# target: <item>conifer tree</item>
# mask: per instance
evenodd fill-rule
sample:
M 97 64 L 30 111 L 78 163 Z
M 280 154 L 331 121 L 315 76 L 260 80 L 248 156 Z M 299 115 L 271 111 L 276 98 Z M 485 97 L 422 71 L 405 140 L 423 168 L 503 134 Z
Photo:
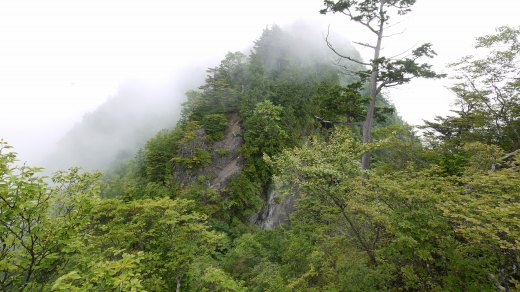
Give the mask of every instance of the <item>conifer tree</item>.
M 330 12 L 344 14 L 352 21 L 359 23 L 370 31 L 374 36 L 375 44 L 356 42 L 354 43 L 373 50 L 373 58 L 368 62 L 355 57 L 343 54 L 327 40 L 327 46 L 342 59 L 362 65 L 362 70 L 346 70 L 357 75 L 363 80 L 368 80 L 370 100 L 363 125 L 363 143 L 370 143 L 372 139 L 372 131 L 377 97 L 384 88 L 389 88 L 410 82 L 414 78 L 418 77 L 431 78 L 438 78 L 443 76 L 434 72 L 429 64 L 417 62 L 419 58 L 426 57 L 432 58 L 436 54 L 429 43 L 424 44 L 413 50 L 409 56 L 398 59 L 382 56 L 381 52 L 383 40 L 386 36 L 386 30 L 390 25 L 391 15 L 396 14 L 400 16 L 404 15 L 411 11 L 411 8 L 417 0 L 324 0 L 325 8 L 320 11 L 323 15 Z M 364 153 L 362 160 L 362 166 L 364 170 L 368 169 L 370 164 L 370 153 Z

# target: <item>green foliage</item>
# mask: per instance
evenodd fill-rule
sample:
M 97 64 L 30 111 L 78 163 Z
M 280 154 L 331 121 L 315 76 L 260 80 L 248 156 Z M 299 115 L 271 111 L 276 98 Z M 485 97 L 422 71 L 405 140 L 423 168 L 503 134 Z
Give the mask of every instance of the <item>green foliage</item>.
M 396 171 L 404 169 L 409 164 L 414 163 L 418 167 L 428 167 L 432 160 L 431 155 L 422 145 L 419 137 L 410 126 L 394 125 L 374 129 L 374 139 L 377 141 L 382 141 L 381 147 L 374 151 L 374 165 L 377 166 L 374 171 L 385 173 L 391 171 Z
M 202 281 L 204 284 L 203 288 L 199 291 L 227 291 L 231 292 L 248 291 L 238 283 L 230 276 L 220 269 L 211 267 L 206 269 L 204 274 L 202 278 Z
M 304 201 L 307 196 L 318 204 L 328 206 L 323 212 L 327 212 L 325 216 L 337 217 L 334 220 L 344 221 L 345 226 L 360 247 L 365 250 L 372 263 L 376 263 L 375 247 L 380 239 L 379 235 L 381 227 L 375 212 L 363 214 L 362 217 L 368 217 L 369 221 L 357 222 L 358 207 L 371 203 L 364 201 L 364 196 L 351 190 L 359 183 L 358 179 L 361 173 L 360 165 L 356 162 L 365 149 L 344 129 L 338 129 L 327 143 L 318 138 L 314 138 L 310 147 L 305 147 L 284 151 L 282 155 L 273 161 L 273 165 L 277 170 L 276 181 L 285 184 L 289 191 L 296 186 Z M 361 200 L 354 205 L 348 202 Z M 369 228 L 364 228 L 366 224 L 370 224 Z
M 49 186 L 42 177 L 35 176 L 39 169 L 15 165 L 16 154 L 9 152 L 9 147 L 3 141 L 0 150 L 0 205 L 0 229 L 2 244 L 0 251 L 1 287 L 5 290 L 54 290 L 73 291 L 96 290 L 110 291 L 171 290 L 178 286 L 190 288 L 188 273 L 192 264 L 198 257 L 211 255 L 226 244 L 224 236 L 211 230 L 207 222 L 207 216 L 196 211 L 196 204 L 192 201 L 180 199 L 172 200 L 168 198 L 137 200 L 126 202 L 116 199 L 100 199 L 101 187 L 100 174 L 82 173 L 77 169 L 57 173 L 53 178 L 53 187 Z M 231 285 L 228 279 L 218 284 L 228 289 Z M 208 273 L 208 282 L 215 284 L 216 278 Z
M 510 289 L 519 288 L 519 274 L 516 268 L 520 260 L 520 219 L 518 215 L 520 208 L 520 188 L 518 184 L 520 177 L 519 169 L 504 169 L 495 172 L 479 171 L 460 178 L 458 182 L 462 186 L 459 190 L 459 195 L 452 197 L 444 203 L 442 208 L 448 217 L 454 219 L 456 231 L 463 236 L 465 240 L 477 246 L 482 250 L 488 252 L 487 257 L 495 261 L 494 265 L 487 268 L 487 276 L 495 278 L 504 286 Z
M 382 57 L 378 59 L 376 63 L 378 67 L 378 77 L 377 79 L 380 84 L 379 87 L 391 87 L 404 84 L 409 82 L 414 78 L 440 78 L 445 77 L 445 74 L 438 74 L 431 69 L 431 65 L 424 63 L 421 64 L 417 63 L 419 59 L 425 57 L 432 58 L 437 54 L 433 51 L 431 44 L 427 43 L 420 46 L 412 51 L 412 56 L 407 58 L 395 60 Z
M 201 91 L 196 107 L 192 109 L 195 118 L 201 117 L 208 113 L 223 113 L 232 112 L 238 108 L 238 100 L 240 95 L 242 80 L 244 76 L 244 65 L 246 58 L 245 54 L 238 52 L 228 53 L 225 58 L 218 67 L 207 69 L 208 76 L 204 85 L 200 87 Z
M 482 171 L 495 170 L 496 166 L 499 161 L 505 154 L 503 150 L 499 147 L 495 145 L 490 145 L 484 144 L 480 142 L 467 143 L 469 144 L 464 145 L 464 150 L 468 153 L 472 154 L 468 161 L 468 167 L 467 172 L 476 171 Z
M 113 250 L 121 250 L 127 253 L 135 254 L 141 252 L 143 257 L 141 261 L 141 280 L 144 287 L 162 287 L 159 289 L 175 289 L 177 281 L 181 282 L 190 270 L 190 266 L 197 257 L 209 254 L 222 244 L 224 239 L 222 234 L 211 231 L 207 223 L 207 216 L 192 210 L 196 207 L 194 202 L 180 199 L 174 200 L 163 198 L 154 200 L 137 200 L 125 203 L 121 201 L 111 199 L 103 200 L 99 206 L 94 210 L 92 221 L 93 228 L 88 243 L 88 250 L 107 259 L 114 257 Z M 186 287 L 190 284 L 185 283 Z
M 224 132 L 227 126 L 228 119 L 225 115 L 221 114 L 209 114 L 204 116 L 202 122 L 201 121 L 202 126 L 206 132 L 210 141 L 218 141 L 224 139 Z
M 251 117 L 247 119 L 245 123 L 246 133 L 244 138 L 246 144 L 244 152 L 252 156 L 260 156 L 264 153 L 271 155 L 279 151 L 284 142 L 287 138 L 287 134 L 281 125 L 282 117 L 283 107 L 274 104 L 270 101 L 266 100 L 257 104 L 253 112 Z
M 348 19 L 361 25 L 374 35 L 373 43 L 356 43 L 372 50 L 373 56 L 369 62 L 364 61 L 357 57 L 339 52 L 329 41 L 327 36 L 326 41 L 329 48 L 341 59 L 361 65 L 356 69 L 346 68 L 349 73 L 357 75 L 360 80 L 368 83 L 370 101 L 367 106 L 366 115 L 363 125 L 363 143 L 371 143 L 375 117 L 377 98 L 384 88 L 389 88 L 408 83 L 415 78 L 442 78 L 446 75 L 434 72 L 428 63 L 418 63 L 423 57 L 430 58 L 436 55 L 429 43 L 424 44 L 413 50 L 409 56 L 401 58 L 381 56 L 382 44 L 385 37 L 385 29 L 391 27 L 390 18 L 397 15 L 401 16 L 411 11 L 411 7 L 415 4 L 416 0 L 355 0 L 343 1 L 323 0 L 324 9 L 320 10 L 321 14 L 334 13 L 340 13 L 345 15 Z M 370 167 L 371 156 L 369 151 L 362 156 L 362 170 L 366 170 Z
M 211 161 L 211 155 L 208 151 L 200 149 L 196 149 L 191 152 L 189 157 L 176 157 L 172 158 L 172 161 L 180 165 L 184 168 L 187 169 L 191 169 L 195 168 L 202 167 L 209 165 Z
M 223 219 L 230 222 L 236 217 L 242 220 L 246 220 L 261 207 L 262 201 L 258 194 L 262 192 L 261 183 L 254 175 L 250 175 L 246 172 L 243 172 L 229 179 L 229 184 L 224 192 L 226 197 L 222 203 Z
M 181 136 L 175 143 L 176 148 L 176 152 L 171 161 L 178 167 L 185 169 L 190 169 L 203 167 L 208 165 L 211 161 L 211 155 L 208 150 L 207 137 L 206 133 L 198 121 L 188 121 L 180 128 Z
M 15 291 L 253 291 L 492 291 L 520 290 L 520 171 L 520 159 L 516 144 L 518 79 L 517 75 L 518 29 L 502 27 L 497 34 L 479 38 L 477 47 L 490 50 L 487 59 L 465 59 L 455 67 L 471 76 L 453 88 L 460 100 L 458 115 L 428 122 L 426 139 L 422 142 L 410 126 L 396 124 L 385 110 L 389 105 L 382 97 L 378 102 L 380 122 L 374 131 L 374 143 L 361 143 L 354 127 L 339 125 L 358 122 L 367 112 L 362 83 L 345 83 L 335 69 L 301 52 L 296 38 L 277 27 L 265 30 L 249 58 L 240 53 L 228 54 L 218 67 L 208 70 L 207 82 L 197 91 L 189 92 L 182 119 L 174 130 L 163 130 L 147 142 L 135 158 L 100 180 L 100 174 L 84 173 L 75 168 L 55 174 L 50 185 L 45 177 L 38 176 L 39 169 L 19 164 L 9 146 L 0 140 L 0 290 Z M 416 76 L 432 77 L 429 66 L 415 63 L 416 58 L 434 54 L 428 44 L 413 51 L 410 58 L 399 61 L 377 58 L 380 84 L 397 85 Z M 283 195 L 269 202 L 284 205 L 286 193 L 296 200 L 289 224 L 263 231 L 251 223 L 270 191 Z M 325 1 L 328 11 L 343 12 L 353 8 L 355 21 L 367 21 L 382 5 L 405 14 L 416 1 L 365 1 Z M 359 157 L 372 151 L 375 163 L 369 171 L 363 171 Z M 330 130 L 319 129 L 314 116 L 337 122 Z M 386 23 L 390 15 L 386 9 L 378 16 Z M 216 173 L 225 181 L 214 185 Z M 226 133 L 230 116 L 234 127 Z M 230 164 L 234 171 L 222 171 Z
M 43 287 L 52 280 L 66 263 L 66 259 L 75 252 L 70 243 L 81 239 L 82 232 L 89 222 L 89 212 L 99 199 L 100 185 L 98 179 L 101 174 L 81 174 L 78 169 L 58 173 L 53 177 L 54 187 L 49 186 L 43 177 L 36 176 L 41 169 L 27 166 L 16 166 L 16 153 L 10 152 L 10 148 L 4 141 L 0 141 L 0 273 L 0 287 L 4 290 L 26 289 L 33 290 Z
M 520 37 L 520 28 L 506 27 L 499 27 L 496 34 L 477 38 L 476 49 L 487 54 L 481 58 L 468 56 L 450 66 L 457 71 L 454 79 L 458 82 L 451 88 L 457 97 L 456 103 L 458 107 L 454 112 L 458 115 L 437 119 L 437 122 L 427 122 L 431 137 L 442 140 L 451 139 L 456 139 L 462 142 L 482 142 L 488 144 L 496 144 L 508 151 L 513 151 L 520 147 L 519 121 L 520 107 L 519 101 L 520 85 L 517 80 L 520 72 L 520 52 L 518 44 Z
M 338 70 L 310 53 L 302 52 L 298 42 L 305 42 L 277 27 L 266 29 L 257 42 L 249 59 L 239 54 L 229 54 L 218 67 L 210 69 L 206 83 L 196 91 L 187 92 L 188 99 L 183 108 L 183 117 L 177 128 L 158 140 L 168 140 L 168 147 L 157 155 L 170 155 L 168 163 L 160 164 L 150 159 L 134 160 L 133 171 L 128 171 L 126 178 L 121 178 L 122 189 L 128 193 L 142 194 L 131 199 L 164 197 L 185 198 L 196 201 L 193 211 L 203 212 L 211 216 L 210 224 L 237 240 L 219 268 L 219 262 L 193 259 L 191 266 L 181 277 L 186 286 L 198 290 L 241 290 L 245 287 L 258 291 L 288 291 L 296 289 L 313 289 L 340 290 L 346 287 L 333 284 L 344 278 L 344 273 L 351 273 L 353 279 L 365 278 L 374 280 L 379 273 L 357 272 L 360 265 L 351 268 L 357 261 L 347 262 L 349 257 L 328 251 L 332 245 L 314 247 L 306 242 L 312 235 L 289 234 L 291 240 L 283 239 L 286 235 L 279 233 L 260 233 L 248 239 L 243 234 L 252 228 L 247 226 L 252 215 L 260 209 L 265 195 L 272 186 L 272 168 L 263 158 L 265 154 L 275 156 L 283 150 L 301 144 L 310 133 L 317 132 L 315 116 L 318 115 L 343 122 L 357 122 L 363 114 L 363 103 L 367 102 L 359 93 L 362 84 L 357 83 L 347 87 L 339 85 L 351 81 L 340 78 Z M 212 168 L 211 162 L 239 154 L 242 172 L 229 178 L 222 189 L 216 190 L 208 186 L 213 178 L 205 173 L 205 166 Z M 244 139 L 239 151 L 217 148 L 211 144 L 222 139 L 227 126 L 226 114 L 232 112 L 240 115 L 243 132 L 238 134 Z M 162 289 L 173 284 L 162 282 L 168 277 L 156 272 L 152 278 L 152 272 L 161 270 L 151 266 L 145 256 L 142 262 L 146 267 L 141 274 L 143 286 Z M 257 250 L 246 248 L 256 240 L 260 242 L 255 246 L 263 251 L 252 256 L 259 260 L 246 260 Z M 334 268 L 339 257 L 345 268 L 338 273 Z M 156 153 L 161 147 L 150 149 L 145 148 L 144 153 Z M 336 240 L 332 249 L 336 250 L 345 241 Z M 159 170 L 155 172 L 139 172 L 139 168 Z M 131 241 L 139 235 L 132 235 L 121 242 Z M 317 274 L 320 269 L 328 271 L 322 277 Z M 309 253 L 315 253 L 311 261 L 306 260 Z M 125 252 L 133 254 L 137 251 L 126 248 Z M 359 251 L 357 259 L 366 262 Z M 365 287 L 376 287 L 367 281 Z M 131 173 L 138 174 L 131 180 Z M 321 260 L 323 254 L 328 256 Z
M 216 152 L 219 156 L 228 156 L 230 155 L 230 151 L 226 149 L 217 149 Z
M 146 177 L 153 182 L 164 182 L 167 176 L 172 171 L 172 167 L 169 161 L 171 158 L 175 147 L 176 133 L 168 130 L 162 130 L 155 135 L 152 139 L 148 140 L 144 148 L 144 164 Z
M 318 106 L 316 114 L 328 120 L 333 120 L 339 116 L 343 116 L 346 118 L 346 122 L 357 122 L 363 120 L 365 113 L 366 106 L 368 102 L 368 98 L 359 94 L 362 84 L 360 83 L 354 83 L 346 87 L 336 84 L 321 83 L 319 89 L 318 95 L 314 97 Z
M 203 97 L 201 92 L 195 90 L 191 90 L 186 92 L 186 101 L 182 104 L 181 117 L 181 122 L 186 121 L 190 119 L 192 115 L 196 115 L 195 113 L 199 114 L 198 113 L 198 109 L 201 108 L 204 101 Z
M 361 22 L 370 22 L 373 18 L 375 14 L 379 13 L 379 8 L 380 0 L 360 0 L 338 1 L 325 0 L 323 4 L 327 7 L 319 12 L 323 14 L 330 12 L 341 12 L 351 9 L 355 11 L 357 15 L 352 17 L 354 21 Z M 394 9 L 398 15 L 403 15 L 410 12 L 411 7 L 415 4 L 416 0 L 391 0 L 382 2 L 389 8 Z M 384 9 L 381 21 L 384 23 L 388 22 L 390 18 L 389 12 Z
M 439 164 L 443 169 L 446 175 L 452 176 L 458 176 L 462 175 L 463 171 L 467 166 L 468 160 L 468 156 L 464 153 L 453 153 L 448 152 L 444 153 L 441 153 L 441 158 L 440 156 Z
M 276 105 L 267 100 L 257 104 L 250 118 L 247 119 L 245 123 L 246 132 L 244 136 L 245 144 L 243 147 L 243 152 L 247 155 L 253 157 L 260 157 L 264 154 L 271 155 L 278 152 L 286 143 L 288 136 L 282 125 L 282 114 L 284 110 L 283 106 Z
M 358 265 L 377 276 L 379 281 L 363 283 L 364 287 L 372 285 L 378 289 L 388 289 L 397 285 L 406 289 L 429 290 L 490 289 L 498 284 L 503 287 L 515 287 L 519 275 L 513 267 L 518 263 L 518 219 L 516 215 L 520 209 L 516 180 L 517 170 L 505 169 L 490 174 L 482 172 L 482 165 L 494 164 L 500 152 L 494 147 L 474 144 L 471 149 L 476 152 L 468 168 L 461 169 L 460 178 L 447 178 L 441 168 L 424 165 L 419 170 L 407 161 L 403 162 L 404 170 L 375 169 L 367 178 L 359 180 L 360 167 L 357 161 L 363 150 L 347 132 L 336 131 L 327 142 L 314 138 L 309 146 L 286 151 L 273 159 L 269 159 L 275 168 L 277 181 L 285 185 L 288 193 L 297 189 L 300 197 L 297 209 L 293 216 L 297 228 L 308 229 L 325 241 L 343 240 L 344 244 L 338 251 L 344 254 L 352 253 L 364 255 L 356 259 Z M 315 277 L 317 268 L 309 264 L 304 275 Z M 322 261 L 338 255 L 327 255 L 316 251 Z M 302 279 L 289 287 L 305 287 Z M 388 147 L 392 141 L 387 139 L 379 146 Z M 329 273 L 333 274 L 341 271 L 337 266 Z M 326 266 L 320 266 L 319 271 L 327 270 Z
M 7 247 L 0 251 L 4 290 L 15 287 L 63 290 L 151 290 L 244 291 L 361 291 L 394 290 L 434 291 L 518 290 L 520 218 L 517 158 L 505 152 L 515 149 L 517 83 L 516 76 L 517 29 L 501 28 L 498 34 L 478 39 L 479 47 L 490 49 L 490 57 L 482 60 L 466 59 L 456 65 L 462 73 L 470 74 L 474 84 L 465 79 L 453 89 L 460 97 L 461 110 L 456 117 L 439 118 L 428 124 L 427 141 L 423 144 L 410 126 L 394 124 L 387 101 L 378 98 L 374 118 L 379 124 L 373 132 L 376 143 L 364 144 L 342 124 L 352 125 L 362 121 L 370 100 L 362 96 L 366 89 L 362 82 L 345 83 L 334 70 L 295 53 L 292 45 L 284 46 L 291 37 L 277 27 L 265 30 L 249 58 L 237 52 L 227 55 L 220 65 L 209 70 L 206 82 L 198 91 L 190 91 L 183 112 L 183 118 L 176 129 L 162 131 L 148 142 L 134 160 L 107 179 L 110 185 L 103 193 L 107 198 L 99 199 L 100 185 L 95 176 L 80 175 L 77 170 L 57 175 L 55 183 L 62 188 L 53 188 L 33 176 L 35 169 L 9 166 L 15 162 L 13 154 L 2 154 L 3 188 L 4 199 L 2 237 Z M 430 45 L 426 44 L 414 50 L 409 58 L 395 60 L 374 58 L 378 88 L 402 84 L 416 77 L 440 77 L 426 64 L 418 64 L 419 57 L 433 57 Z M 269 230 L 259 230 L 248 223 L 261 206 L 265 196 L 272 188 L 298 197 L 290 225 Z M 415 1 L 325 1 L 328 11 L 357 13 L 353 20 L 363 22 L 385 5 L 379 20 L 387 24 L 391 8 L 405 14 Z M 232 175 L 218 188 L 213 187 L 211 169 L 223 167 L 214 161 L 240 163 L 241 172 Z M 241 129 L 234 138 L 243 140 L 239 150 L 236 141 L 223 141 L 230 115 L 241 117 Z M 373 152 L 374 164 L 370 171 L 364 173 L 358 159 L 369 151 Z M 324 131 L 317 127 L 315 116 L 336 122 L 332 129 Z M 34 252 L 26 248 L 29 240 L 40 240 Z M 25 195 L 12 199 L 15 190 L 23 190 Z M 368 71 L 361 71 L 359 76 L 364 82 Z M 38 256 L 31 267 L 31 252 Z M 279 205 L 285 200 L 282 196 L 275 201 Z M 31 269 L 30 281 L 23 280 Z M 40 220 L 27 221 L 26 216 Z
M 118 260 L 107 260 L 99 262 L 98 261 L 89 263 L 87 270 L 83 276 L 76 271 L 70 272 L 58 278 L 52 286 L 52 291 L 90 291 L 94 290 L 113 291 L 140 291 L 144 290 L 142 284 L 140 269 L 141 269 L 140 262 L 143 258 L 143 253 L 139 252 L 137 255 L 127 254 L 122 254 Z

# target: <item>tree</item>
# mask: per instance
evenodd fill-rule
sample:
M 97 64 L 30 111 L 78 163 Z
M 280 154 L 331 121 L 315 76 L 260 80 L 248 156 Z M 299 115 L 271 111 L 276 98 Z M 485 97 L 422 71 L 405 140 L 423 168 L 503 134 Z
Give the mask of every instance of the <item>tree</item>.
M 300 204 L 309 199 L 313 200 L 314 204 L 323 206 L 318 212 L 329 218 L 336 217 L 348 235 L 357 246 L 366 253 L 371 263 L 377 265 L 376 247 L 380 244 L 382 228 L 377 216 L 377 212 L 372 210 L 371 202 L 362 194 L 354 190 L 360 185 L 356 179 L 361 171 L 359 164 L 355 161 L 359 154 L 364 150 L 364 146 L 356 143 L 351 134 L 344 129 L 337 129 L 328 142 L 322 141 L 315 136 L 311 140 L 310 145 L 290 150 L 285 150 L 271 161 L 276 172 L 275 181 L 289 188 L 288 192 L 293 192 L 296 188 L 300 196 Z M 363 211 L 357 208 L 363 204 Z
M 494 286 L 502 291 L 517 291 L 520 287 L 520 272 L 517 268 L 520 264 L 520 202 L 520 172 L 517 167 L 507 168 L 489 172 L 489 166 L 485 170 L 468 172 L 464 177 L 456 178 L 458 185 L 463 185 L 457 190 L 458 194 L 450 197 L 442 205 L 445 216 L 451 218 L 455 230 L 462 236 L 462 240 L 478 249 L 486 265 L 481 265 L 480 273 L 485 275 Z M 480 161 L 489 160 L 493 155 L 481 155 L 474 158 Z M 520 158 L 517 154 L 513 159 L 517 164 Z
M 450 89 L 456 94 L 458 109 L 453 111 L 458 115 L 454 117 L 437 118 L 437 122 L 427 122 L 428 126 L 434 130 L 440 137 L 454 134 L 462 142 L 472 142 L 476 141 L 487 143 L 498 144 L 507 151 L 513 151 L 520 148 L 520 28 L 506 27 L 499 27 L 496 34 L 488 35 L 477 38 L 476 48 L 486 55 L 482 58 L 468 56 L 450 66 L 456 70 L 455 78 L 458 82 Z
M 310 250 L 318 252 L 317 246 L 327 243 L 341 243 L 335 247 L 338 254 L 355 256 L 360 269 L 379 276 L 371 285 L 377 285 L 377 290 L 390 290 L 397 287 L 402 289 L 426 291 L 437 290 L 490 290 L 494 286 L 503 291 L 518 289 L 519 235 L 519 213 L 518 168 L 503 169 L 489 173 L 489 166 L 480 171 L 482 163 L 487 166 L 495 160 L 496 150 L 486 147 L 475 157 L 471 167 L 462 177 L 446 177 L 440 168 L 435 166 L 416 168 L 414 163 L 405 163 L 399 171 L 373 171 L 369 178 L 360 178 L 361 168 L 357 159 L 364 146 L 354 140 L 352 136 L 338 127 L 326 143 L 312 136 L 308 145 L 290 150 L 284 150 L 281 154 L 269 159 L 276 175 L 275 180 L 288 193 L 298 192 L 300 198 L 292 216 L 293 232 L 302 228 L 309 230 L 320 239 L 314 240 Z M 328 271 L 324 262 L 312 260 L 314 266 L 319 268 L 321 278 Z M 318 256 L 323 260 L 330 256 L 340 259 L 340 255 L 328 255 L 327 249 Z M 315 277 L 313 266 L 309 264 L 308 277 Z M 370 147 L 380 144 L 385 147 L 386 142 L 372 143 Z M 340 272 L 341 267 L 337 264 L 334 272 Z M 297 273 L 299 268 L 293 268 L 292 272 Z
M 58 278 L 52 286 L 52 291 L 143 291 L 141 271 L 142 267 L 141 261 L 144 253 L 140 252 L 135 255 L 124 253 L 121 255 L 117 253 L 114 255 L 115 259 L 110 259 L 106 260 L 101 258 L 97 258 L 90 254 L 84 256 L 89 260 L 87 270 L 80 272 L 74 270 Z
M 323 15 L 330 12 L 344 14 L 351 20 L 362 25 L 375 35 L 375 44 L 355 42 L 355 43 L 373 50 L 373 58 L 368 62 L 341 53 L 326 39 L 328 47 L 341 58 L 362 65 L 362 69 L 353 71 L 345 67 L 349 71 L 364 80 L 368 79 L 370 100 L 363 125 L 363 143 L 370 143 L 372 139 L 372 131 L 377 97 L 383 88 L 389 88 L 410 82 L 414 77 L 437 78 L 444 76 L 431 71 L 431 66 L 425 63 L 419 64 L 417 60 L 423 57 L 431 58 L 436 54 L 429 43 L 423 44 L 411 52 L 410 56 L 399 59 L 381 56 L 381 48 L 386 29 L 389 25 L 390 16 L 393 12 L 401 16 L 411 11 L 411 8 L 417 0 L 324 0 L 325 8 L 320 11 Z M 362 163 L 363 170 L 369 169 L 370 163 L 370 152 L 363 154 Z
M 142 271 L 141 278 L 145 289 L 158 290 L 179 291 L 182 286 L 189 287 L 189 282 L 185 280 L 192 264 L 199 256 L 208 256 L 224 243 L 224 235 L 210 229 L 206 215 L 195 211 L 197 207 L 194 201 L 180 199 L 172 200 L 168 198 L 135 200 L 128 202 L 114 199 L 104 199 L 93 212 L 91 219 L 92 229 L 86 242 L 86 254 L 79 258 L 79 262 L 86 262 L 89 267 L 95 262 L 106 261 L 107 265 L 103 266 L 93 265 L 95 269 L 107 270 L 113 265 L 122 264 L 112 259 L 124 259 L 125 253 L 127 256 L 138 255 L 142 251 L 143 260 L 140 267 Z M 79 271 L 79 275 L 85 275 L 96 274 L 89 269 Z M 125 252 L 121 256 L 120 251 Z
M 69 247 L 76 240 L 82 241 L 82 231 L 88 223 L 88 216 L 100 193 L 99 174 L 81 174 L 78 169 L 58 173 L 53 177 L 54 187 L 49 186 L 42 177 L 37 175 L 41 169 L 27 166 L 16 166 L 16 153 L 9 152 L 9 146 L 0 139 L 0 290 L 42 290 L 49 281 L 53 279 L 60 270 L 66 263 L 71 254 L 75 253 L 74 249 Z
M 202 99 L 199 108 L 195 108 L 195 114 L 214 113 L 220 113 L 231 112 L 237 109 L 239 96 L 243 93 L 244 64 L 246 60 L 246 56 L 242 53 L 236 52 L 234 53 L 228 53 L 225 58 L 218 67 L 211 68 L 207 70 L 208 75 L 205 84 L 200 87 Z
M 270 182 L 271 176 L 271 171 L 262 158 L 264 154 L 273 155 L 278 152 L 287 145 L 288 135 L 284 129 L 282 123 L 282 115 L 285 110 L 283 106 L 275 104 L 268 100 L 257 103 L 250 117 L 245 120 L 244 125 L 245 129 L 244 140 L 244 144 L 241 152 L 249 158 L 254 166 L 254 175 L 259 178 L 264 185 Z
M 506 27 L 498 27 L 497 33 L 477 38 L 475 47 L 478 53 L 474 56 L 466 56 L 459 61 L 449 66 L 455 70 L 454 78 L 456 83 L 450 88 L 456 96 L 456 108 L 451 111 L 455 114 L 442 117 L 438 116 L 432 121 L 425 121 L 425 136 L 430 147 L 439 155 L 440 163 L 445 169 L 447 174 L 456 175 L 461 175 L 469 162 L 474 151 L 467 151 L 472 147 L 479 144 L 498 146 L 505 151 L 512 153 L 520 148 L 520 28 Z

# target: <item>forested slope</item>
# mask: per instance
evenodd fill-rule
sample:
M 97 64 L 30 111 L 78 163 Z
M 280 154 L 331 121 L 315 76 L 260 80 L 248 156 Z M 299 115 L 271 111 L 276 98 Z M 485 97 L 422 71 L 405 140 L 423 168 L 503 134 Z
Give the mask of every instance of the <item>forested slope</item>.
M 379 99 L 373 143 L 362 143 L 360 127 L 368 102 L 366 86 L 331 64 L 330 52 L 308 45 L 305 36 L 273 26 L 260 35 L 249 56 L 239 52 L 229 53 L 218 67 L 208 69 L 206 81 L 200 88 L 189 91 L 177 127 L 157 132 L 132 159 L 104 175 L 83 173 L 75 169 L 58 173 L 50 186 L 35 175 L 38 169 L 14 166 L 15 157 L 3 143 L 0 159 L 1 222 L 0 285 L 6 290 L 209 291 L 364 291 L 387 290 L 510 291 L 519 288 L 520 188 L 520 161 L 515 133 L 518 129 L 518 29 L 504 28 L 501 34 L 481 38 L 482 45 L 497 51 L 496 57 L 509 66 L 500 83 L 487 83 L 489 70 L 479 70 L 484 60 L 466 60 L 460 70 L 462 78 L 469 71 L 483 78 L 478 89 L 502 86 L 504 94 L 496 96 L 492 90 L 471 91 L 463 80 L 453 89 L 459 94 L 461 110 L 454 117 L 442 117 L 426 125 L 427 136 L 421 141 L 408 126 L 399 121 L 384 98 Z M 284 206 L 286 219 L 265 225 L 276 206 Z M 485 109 L 497 109 L 506 92 L 510 96 L 507 115 Z M 372 152 L 372 164 L 368 171 L 361 169 L 361 155 Z M 497 107 L 476 107 L 484 102 Z
M 156 87 L 139 81 L 129 81 L 119 87 L 119 89 L 102 104 L 92 111 L 84 115 L 78 123 L 70 126 L 70 130 L 60 139 L 43 159 L 41 163 L 49 170 L 55 171 L 73 166 L 79 166 L 90 171 L 105 171 L 115 165 L 132 158 L 136 151 L 143 146 L 148 139 L 154 136 L 156 132 L 165 127 L 173 127 L 180 116 L 180 105 L 185 97 L 183 92 L 205 80 L 202 75 L 203 69 L 199 64 L 193 64 L 192 68 L 177 69 L 172 80 Z

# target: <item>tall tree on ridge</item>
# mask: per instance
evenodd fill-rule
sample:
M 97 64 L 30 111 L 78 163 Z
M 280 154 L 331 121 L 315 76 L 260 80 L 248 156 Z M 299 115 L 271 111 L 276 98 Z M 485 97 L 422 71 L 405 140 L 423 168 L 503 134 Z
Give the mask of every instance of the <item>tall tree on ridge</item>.
M 324 14 L 331 12 L 344 14 L 351 20 L 364 26 L 375 35 L 376 44 L 353 42 L 373 50 L 373 58 L 368 62 L 341 53 L 326 39 L 328 47 L 342 59 L 350 61 L 368 68 L 349 72 L 357 75 L 364 81 L 369 80 L 369 86 L 370 102 L 368 106 L 365 120 L 363 124 L 363 143 L 370 143 L 372 139 L 372 131 L 377 97 L 383 88 L 394 87 L 406 83 L 417 77 L 432 78 L 439 78 L 445 76 L 434 72 L 429 64 L 417 62 L 419 58 L 424 57 L 432 58 L 436 54 L 429 43 L 424 44 L 413 50 L 409 56 L 397 59 L 390 57 L 381 57 L 381 48 L 385 30 L 389 26 L 390 14 L 403 15 L 411 11 L 411 7 L 415 4 L 416 0 L 324 0 L 325 8 L 319 11 Z M 370 151 L 362 156 L 362 170 L 367 170 L 370 165 Z
M 480 132 L 481 139 L 487 137 L 487 143 L 494 143 L 498 144 L 507 151 L 514 151 L 520 148 L 520 27 L 512 27 L 504 26 L 496 29 L 496 33 L 477 38 L 475 49 L 486 53 L 484 58 L 468 56 L 450 66 L 458 72 L 455 76 L 457 82 L 451 89 L 457 96 L 457 104 L 461 110 L 456 111 L 462 120 L 478 138 Z

